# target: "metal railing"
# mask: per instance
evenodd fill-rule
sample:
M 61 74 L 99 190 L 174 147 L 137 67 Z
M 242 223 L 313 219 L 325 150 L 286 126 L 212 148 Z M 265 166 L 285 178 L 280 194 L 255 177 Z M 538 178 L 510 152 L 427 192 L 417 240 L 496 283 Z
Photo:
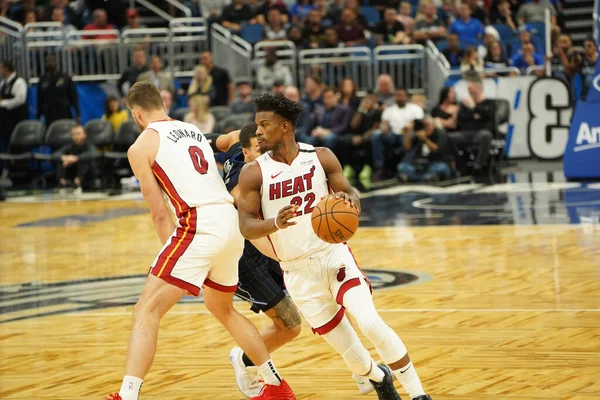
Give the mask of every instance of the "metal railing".
M 426 91 L 428 104 L 427 103 L 428 108 L 432 108 L 437 101 L 438 94 L 444 85 L 450 70 L 450 65 L 444 56 L 439 51 L 432 41 L 428 40 L 425 53 L 426 59 L 426 81 L 424 86 Z
M 332 86 L 336 86 L 345 78 L 352 78 L 356 85 L 357 91 L 366 91 L 374 89 L 373 61 L 371 49 L 367 47 L 352 47 L 350 48 L 320 49 L 309 49 L 300 51 L 298 57 L 299 78 L 300 78 L 299 86 L 303 87 L 305 78 L 311 75 L 319 75 L 325 84 Z
M 386 74 L 390 75 L 397 86 L 402 87 L 412 92 L 424 91 L 425 75 L 426 70 L 425 63 L 425 48 L 421 45 L 406 45 L 402 46 L 394 45 L 383 45 L 375 48 L 373 52 L 374 58 L 374 73 L 376 77 L 382 74 Z
M 19 75 L 25 76 L 26 70 L 24 55 L 23 32 L 23 26 L 7 18 L 0 17 L 0 59 L 5 60 L 13 60 L 16 69 Z
M 121 73 L 120 50 L 121 37 L 118 30 L 84 30 L 80 31 L 72 31 L 67 36 L 66 44 L 62 51 L 63 57 L 66 56 L 67 67 L 66 69 L 72 76 L 85 76 L 89 80 L 101 80 L 118 79 Z
M 208 31 L 206 21 L 202 18 L 181 18 L 170 21 L 169 26 L 170 37 L 169 56 L 169 65 L 174 76 L 177 77 L 184 76 L 188 77 L 193 75 L 194 68 L 200 64 L 200 52 L 204 50 L 208 50 Z

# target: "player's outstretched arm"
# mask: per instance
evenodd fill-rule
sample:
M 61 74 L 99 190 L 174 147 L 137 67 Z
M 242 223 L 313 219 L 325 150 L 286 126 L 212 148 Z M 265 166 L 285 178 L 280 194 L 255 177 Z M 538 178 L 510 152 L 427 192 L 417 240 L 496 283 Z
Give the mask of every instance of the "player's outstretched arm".
M 133 171 L 140 183 L 141 192 L 149 207 L 154 225 L 158 236 L 162 244 L 166 243 L 173 232 L 175 227 L 171 214 L 166 205 L 161 190 L 151 169 L 151 162 L 153 162 L 158 149 L 159 139 L 156 132 L 146 130 L 140 136 L 134 144 L 128 149 L 128 158 Z
M 238 186 L 239 187 L 238 208 L 240 223 L 240 231 L 245 238 L 251 240 L 262 238 L 275 232 L 280 229 L 284 229 L 297 223 L 290 220 L 294 217 L 298 206 L 287 206 L 281 209 L 277 217 L 266 220 L 259 219 L 261 200 L 260 191 L 262 183 L 262 176 L 258 163 L 255 161 L 245 165 L 240 174 Z
M 316 150 L 317 155 L 326 175 L 329 186 L 334 192 L 333 196 L 344 198 L 348 202 L 355 206 L 360 213 L 360 200 L 358 195 L 352 187 L 344 175 L 340 162 L 330 149 L 323 147 L 318 147 Z

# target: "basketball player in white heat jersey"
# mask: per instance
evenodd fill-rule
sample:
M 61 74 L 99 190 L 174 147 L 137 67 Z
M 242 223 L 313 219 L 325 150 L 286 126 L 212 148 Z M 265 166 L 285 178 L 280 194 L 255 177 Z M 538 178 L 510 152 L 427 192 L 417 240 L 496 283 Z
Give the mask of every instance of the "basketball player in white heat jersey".
M 219 174 L 211 147 L 204 135 L 193 125 L 169 119 L 159 92 L 153 84 L 146 80 L 133 85 L 128 94 L 127 103 L 135 122 L 143 131 L 128 153 L 129 160 L 150 210 L 156 231 L 163 247 L 152 266 L 140 298 L 134 309 L 133 328 L 130 336 L 124 378 L 120 392 L 111 395 L 110 400 L 137 400 L 144 377 L 150 368 L 155 354 L 159 324 L 162 316 L 186 294 L 198 295 L 202 287 L 206 307 L 230 333 L 247 355 L 258 365 L 265 382 L 263 390 L 255 399 L 296 399 L 291 389 L 279 376 L 259 333 L 252 323 L 234 309 L 232 303 L 238 280 L 238 261 L 242 253 L 244 242 L 239 230 L 238 214 L 233 204 L 233 200 Z M 178 221 L 174 224 L 172 215 L 166 204 L 166 198 Z
M 255 161 L 244 166 L 239 179 L 240 192 L 238 202 L 241 232 L 249 240 L 268 237 L 284 271 L 284 280 L 289 294 L 311 327 L 341 354 L 349 369 L 355 374 L 369 379 L 381 400 L 400 400 L 392 379 L 394 374 L 413 400 L 431 400 L 424 390 L 402 340 L 379 316 L 374 306 L 369 286 L 346 244 L 328 244 L 317 237 L 311 226 L 311 212 L 321 198 L 330 195 L 343 199 L 358 209 L 360 205 L 359 198 L 344 176 L 339 161 L 328 148 L 317 148 L 295 141 L 294 128 L 302 108 L 299 104 L 283 97 L 269 93 L 255 99 L 256 109 L 257 137 L 264 154 Z M 373 344 L 386 365 L 377 366 L 345 315 L 345 309 L 353 316 L 362 332 Z

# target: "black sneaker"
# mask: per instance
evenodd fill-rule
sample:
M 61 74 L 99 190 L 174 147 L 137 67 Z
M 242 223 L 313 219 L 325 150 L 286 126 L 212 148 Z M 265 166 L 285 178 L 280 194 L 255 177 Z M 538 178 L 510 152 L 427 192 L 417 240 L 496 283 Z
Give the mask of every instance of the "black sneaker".
M 425 394 L 427 395 L 422 395 L 414 398 L 411 400 L 432 400 L 432 399 L 429 395 Z
M 399 395 L 394 386 L 393 380 L 393 376 L 391 370 L 385 365 L 377 365 L 384 373 L 384 378 L 382 382 L 378 383 L 371 380 L 370 381 L 378 395 L 378 400 L 401 400 Z

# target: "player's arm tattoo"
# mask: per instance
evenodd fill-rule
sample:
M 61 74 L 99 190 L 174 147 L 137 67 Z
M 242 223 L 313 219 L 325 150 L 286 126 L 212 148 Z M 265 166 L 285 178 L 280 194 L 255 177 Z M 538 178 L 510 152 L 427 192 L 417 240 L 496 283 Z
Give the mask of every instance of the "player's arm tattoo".
M 286 295 L 279 303 L 272 308 L 274 314 L 272 317 L 273 320 L 279 320 L 285 328 L 290 329 L 295 327 L 301 324 L 301 318 L 299 312 L 289 296 Z

